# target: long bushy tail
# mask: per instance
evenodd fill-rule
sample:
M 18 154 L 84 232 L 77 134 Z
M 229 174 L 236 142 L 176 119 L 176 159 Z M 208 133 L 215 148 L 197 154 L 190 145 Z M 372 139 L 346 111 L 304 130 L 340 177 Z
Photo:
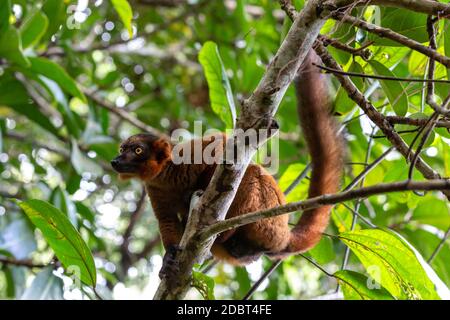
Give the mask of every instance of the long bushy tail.
M 312 170 L 308 197 L 313 197 L 338 191 L 343 165 L 343 143 L 337 131 L 337 126 L 330 113 L 330 103 L 328 83 L 327 79 L 313 63 L 320 64 L 321 60 L 314 50 L 310 50 L 298 72 L 297 77 L 294 82 L 298 101 L 298 111 L 301 127 L 311 156 Z M 304 252 L 315 246 L 319 241 L 328 224 L 330 217 L 331 206 L 324 206 L 306 211 L 302 215 L 297 225 L 292 229 L 290 242 L 287 248 L 287 252 Z

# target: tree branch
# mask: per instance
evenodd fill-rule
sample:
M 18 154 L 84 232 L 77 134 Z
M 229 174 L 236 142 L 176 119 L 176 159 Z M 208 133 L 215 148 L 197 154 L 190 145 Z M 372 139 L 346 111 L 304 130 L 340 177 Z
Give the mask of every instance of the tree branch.
M 49 266 L 45 264 L 38 264 L 34 263 L 30 260 L 20 260 L 12 258 L 10 258 L 0 257 L 0 263 L 6 265 L 21 266 L 29 268 L 43 268 Z
M 450 58 L 442 55 L 437 52 L 437 51 L 425 46 L 418 42 L 400 34 L 391 30 L 391 29 L 381 27 L 374 24 L 369 23 L 365 21 L 343 13 L 339 12 L 334 12 L 331 16 L 335 19 L 351 24 L 376 35 L 390 39 L 436 60 L 448 68 L 450 68 Z
M 383 194 L 392 192 L 407 191 L 416 190 L 414 191 L 446 190 L 450 190 L 450 179 L 437 179 L 439 180 L 419 181 L 414 181 L 408 180 L 399 182 L 378 184 L 373 186 L 360 188 L 333 194 L 328 194 L 312 198 L 302 201 L 294 202 L 274 208 L 246 214 L 218 222 L 202 230 L 200 238 L 202 239 L 207 238 L 213 235 L 251 223 L 255 222 L 262 219 L 299 211 L 304 211 L 316 208 L 325 205 L 334 205 L 345 201 L 361 199 L 378 194 Z
M 372 54 L 370 50 L 366 49 L 369 46 L 373 44 L 373 42 L 369 42 L 360 47 L 356 48 L 350 46 L 335 39 L 331 38 L 330 38 L 324 35 L 319 35 L 318 40 L 322 41 L 323 45 L 326 46 L 330 45 L 335 48 L 349 53 L 353 55 L 354 56 L 359 56 L 365 60 L 368 60 Z
M 83 88 L 83 93 L 87 96 L 99 106 L 115 114 L 120 118 L 126 121 L 142 131 L 153 134 L 159 136 L 165 136 L 165 134 L 158 130 L 148 125 L 131 115 L 127 110 L 119 108 L 104 99 L 103 99 L 93 92 L 87 89 Z
M 342 71 L 330 68 L 321 65 L 313 64 L 320 69 L 328 72 L 333 74 L 337 74 L 363 78 L 374 79 L 394 81 L 414 82 L 425 83 L 445 83 L 450 84 L 450 80 L 440 79 L 429 79 L 409 78 L 393 77 L 387 76 L 375 75 L 371 75 L 363 73 L 351 72 Z
M 402 124 L 416 126 L 422 126 L 426 124 L 428 120 L 429 119 L 417 119 L 405 117 L 397 116 L 387 116 L 385 117 L 388 122 L 392 124 Z M 450 129 L 450 121 L 437 121 L 436 123 L 436 127 L 441 127 L 445 128 Z

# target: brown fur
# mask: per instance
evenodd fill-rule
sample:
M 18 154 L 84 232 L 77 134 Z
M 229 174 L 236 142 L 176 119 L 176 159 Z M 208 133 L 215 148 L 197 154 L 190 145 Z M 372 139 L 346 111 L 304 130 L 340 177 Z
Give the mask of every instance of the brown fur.
M 133 152 L 133 145 L 146 143 L 149 147 L 148 159 L 140 164 L 134 175 L 143 180 L 157 219 L 165 248 L 178 244 L 181 238 L 189 210 L 190 198 L 195 190 L 205 190 L 217 166 L 204 164 L 174 164 L 171 158 L 172 146 L 166 141 L 151 136 L 141 135 L 128 139 L 122 146 L 129 146 L 126 152 Z M 312 51 L 299 71 L 299 76 L 295 82 L 299 103 L 299 116 L 305 138 L 311 154 L 312 168 L 309 197 L 338 191 L 342 162 L 342 146 L 328 109 L 328 92 L 326 80 L 311 63 L 318 58 Z M 221 234 L 212 246 L 211 252 L 217 258 L 233 264 L 245 264 L 253 261 L 265 252 L 273 257 L 282 258 L 291 254 L 308 250 L 318 242 L 329 221 L 330 205 L 304 212 L 296 227 L 290 231 L 288 224 L 288 214 L 264 219 Z M 230 218 L 251 212 L 275 207 L 285 203 L 285 199 L 276 182 L 261 166 L 251 163 L 248 167 L 226 217 Z M 203 150 L 216 140 L 210 137 L 189 142 L 183 146 L 194 148 L 195 143 L 199 143 Z M 221 153 L 223 144 L 219 143 L 215 149 L 215 153 Z M 128 155 L 118 156 L 127 160 Z M 136 159 L 136 155 L 131 155 L 129 159 Z

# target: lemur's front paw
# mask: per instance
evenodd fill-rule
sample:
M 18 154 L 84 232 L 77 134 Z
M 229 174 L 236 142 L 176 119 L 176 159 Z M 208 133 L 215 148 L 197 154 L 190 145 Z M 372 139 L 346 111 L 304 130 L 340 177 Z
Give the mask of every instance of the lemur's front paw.
M 178 263 L 176 259 L 177 255 L 183 249 L 177 245 L 173 245 L 169 247 L 168 247 L 164 256 L 163 261 L 162 267 L 159 273 L 160 280 L 161 279 L 172 280 L 176 277 L 172 276 L 177 272 L 179 268 Z

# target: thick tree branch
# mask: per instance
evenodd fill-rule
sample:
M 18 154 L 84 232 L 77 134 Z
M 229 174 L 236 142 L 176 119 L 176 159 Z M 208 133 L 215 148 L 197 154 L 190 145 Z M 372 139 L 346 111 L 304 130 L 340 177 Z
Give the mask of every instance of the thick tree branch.
M 450 190 L 450 179 L 437 179 L 439 180 L 419 181 L 414 181 L 408 180 L 400 182 L 378 184 L 373 186 L 350 190 L 339 193 L 319 196 L 302 201 L 294 202 L 274 208 L 246 214 L 218 222 L 202 230 L 200 238 L 207 238 L 214 234 L 216 234 L 267 218 L 298 211 L 303 211 L 313 209 L 325 205 L 332 205 L 346 201 L 361 199 L 378 194 L 383 194 L 392 192 L 407 191 L 416 190 L 414 191 L 446 190 Z

